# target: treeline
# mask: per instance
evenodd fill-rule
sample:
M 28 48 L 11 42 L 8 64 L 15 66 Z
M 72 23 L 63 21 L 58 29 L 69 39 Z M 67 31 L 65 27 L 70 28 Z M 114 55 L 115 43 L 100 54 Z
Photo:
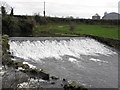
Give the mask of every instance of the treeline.
M 41 16 L 37 15 L 33 16 L 28 16 L 26 16 L 30 18 L 31 17 L 33 18 L 34 17 L 35 21 L 40 24 L 54 23 L 72 23 L 70 22 L 81 24 L 88 24 L 93 25 L 94 24 L 98 24 L 103 25 L 101 24 L 106 25 L 104 24 L 109 25 L 118 25 L 120 21 L 120 20 L 106 20 L 102 19 L 98 20 L 88 19 L 76 19 L 69 17 L 70 18 L 65 18 L 51 17 L 45 17 L 45 18 Z M 14 17 L 25 18 L 27 17 L 25 16 L 23 16 L 17 15 Z
M 47 17 L 47 19 L 49 22 L 53 22 L 58 23 L 56 22 L 64 23 L 68 23 L 72 22 L 80 24 L 90 24 L 90 25 L 94 24 L 98 24 L 102 25 L 103 24 L 112 25 L 116 25 L 120 24 L 118 23 L 120 20 L 106 20 L 100 19 L 100 20 L 86 19 L 80 19 L 66 18 L 61 18 L 51 17 Z

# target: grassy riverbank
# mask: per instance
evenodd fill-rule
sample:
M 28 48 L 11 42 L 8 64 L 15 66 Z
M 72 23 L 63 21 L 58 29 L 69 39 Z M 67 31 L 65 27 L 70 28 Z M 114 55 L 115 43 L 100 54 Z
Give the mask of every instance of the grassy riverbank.
M 72 24 L 72 26 L 70 24 L 60 23 L 48 23 L 50 24 L 42 25 L 38 25 L 33 31 L 33 36 L 60 36 L 58 35 L 65 36 L 72 36 L 76 34 L 84 34 L 97 36 L 102 37 L 114 39 L 119 39 L 118 36 L 118 31 L 119 33 L 118 28 L 118 26 L 116 25 L 95 25 L 79 24 L 75 24 L 77 23 Z M 73 26 L 73 30 L 70 30 L 71 26 L 72 28 Z

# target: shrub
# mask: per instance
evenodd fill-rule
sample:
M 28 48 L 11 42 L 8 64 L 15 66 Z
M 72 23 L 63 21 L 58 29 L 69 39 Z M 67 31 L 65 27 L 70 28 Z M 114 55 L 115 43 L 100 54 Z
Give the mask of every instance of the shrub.
M 21 18 L 7 15 L 5 16 L 3 16 L 2 21 L 2 34 L 6 34 L 10 36 L 27 36 L 32 35 L 32 31 L 34 26 L 32 22 L 32 21 L 27 18 Z

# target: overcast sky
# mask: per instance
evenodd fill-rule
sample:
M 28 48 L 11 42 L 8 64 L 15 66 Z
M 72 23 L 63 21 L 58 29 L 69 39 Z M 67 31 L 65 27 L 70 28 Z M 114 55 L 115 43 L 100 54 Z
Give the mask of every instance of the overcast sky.
M 104 12 L 109 12 L 107 13 L 114 12 L 118 12 L 118 4 L 119 0 L 45 0 L 46 4 L 46 15 L 49 16 L 57 16 L 61 17 L 63 16 L 65 17 L 70 16 L 82 18 L 91 18 L 92 16 L 93 15 L 97 13 L 101 16 L 105 15 L 104 14 Z M 44 0 L 0 0 L 0 1 L 4 1 L 5 2 L 11 6 L 14 7 L 14 14 L 21 15 L 34 15 L 34 13 L 40 13 L 40 15 L 43 15 L 43 9 L 44 3 L 43 5 Z

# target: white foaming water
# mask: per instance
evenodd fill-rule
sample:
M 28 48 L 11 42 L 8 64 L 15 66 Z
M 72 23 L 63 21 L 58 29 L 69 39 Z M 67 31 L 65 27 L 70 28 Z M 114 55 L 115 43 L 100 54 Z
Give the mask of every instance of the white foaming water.
M 71 62 L 76 63 L 77 61 L 77 60 L 73 58 L 71 58 L 67 59 Z
M 87 39 L 78 39 L 62 40 L 58 41 L 56 40 L 52 40 L 36 41 L 21 41 L 23 42 L 15 41 L 11 41 L 11 40 L 9 41 L 10 47 L 10 52 L 15 56 L 25 59 L 29 59 L 38 60 L 47 58 L 51 58 L 62 59 L 62 56 L 67 55 L 72 56 L 78 58 L 80 58 L 80 55 L 96 55 L 98 56 L 100 54 L 109 56 L 108 55 L 116 54 L 116 52 L 114 52 L 111 50 L 105 47 L 106 46 L 98 42 L 93 39 L 85 38 Z
M 92 58 L 91 58 L 89 59 L 90 61 L 99 62 L 107 63 L 109 62 L 98 59 Z

